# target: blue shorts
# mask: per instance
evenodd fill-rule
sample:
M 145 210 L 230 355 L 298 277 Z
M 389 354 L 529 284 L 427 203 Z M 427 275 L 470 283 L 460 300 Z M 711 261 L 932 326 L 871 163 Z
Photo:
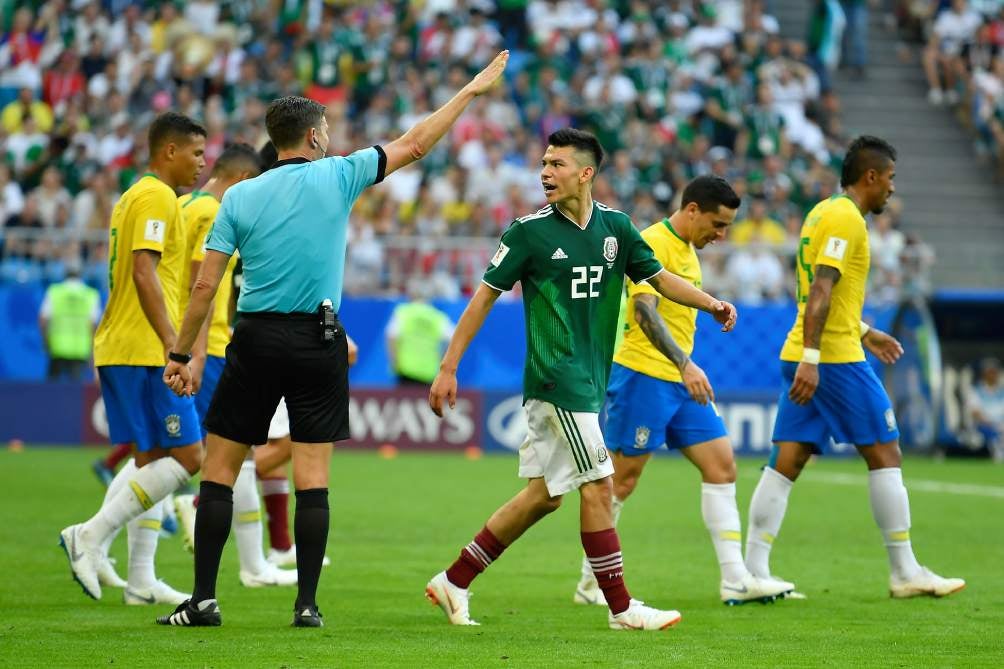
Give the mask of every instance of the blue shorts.
M 819 364 L 819 384 L 813 397 L 807 405 L 797 405 L 787 395 L 799 363 L 781 361 L 781 369 L 786 385 L 780 396 L 772 441 L 812 443 L 819 452 L 829 444 L 831 438 L 837 443 L 847 443 L 862 446 L 899 440 L 899 433 L 890 399 L 871 366 L 866 362 Z
M 714 404 L 702 405 L 693 400 L 682 383 L 667 381 L 643 374 L 614 363 L 611 370 L 606 403 L 607 419 L 604 431 L 604 438 L 608 449 L 630 456 L 654 452 L 665 443 L 671 449 L 684 448 L 725 436 L 727 432 Z
M 169 448 L 184 446 L 200 442 L 201 436 L 198 417 L 193 397 L 178 397 L 163 383 L 163 367 L 127 366 L 98 366 L 102 394 L 110 431 L 111 443 L 134 443 L 138 452 L 146 452 L 156 447 Z
M 201 425 L 205 419 L 209 406 L 225 365 L 225 357 L 209 355 L 206 359 L 200 391 L 194 396 L 198 418 Z M 203 439 L 207 436 L 207 432 L 204 427 L 200 427 Z

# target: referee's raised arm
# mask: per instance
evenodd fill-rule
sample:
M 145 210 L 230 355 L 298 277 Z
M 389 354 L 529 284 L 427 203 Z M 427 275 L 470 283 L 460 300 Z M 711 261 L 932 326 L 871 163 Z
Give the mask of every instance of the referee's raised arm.
M 506 50 L 499 53 L 494 59 L 452 98 L 444 105 L 414 126 L 402 136 L 383 147 L 386 155 L 386 175 L 422 158 L 456 121 L 473 99 L 490 90 L 504 72 L 510 53 Z

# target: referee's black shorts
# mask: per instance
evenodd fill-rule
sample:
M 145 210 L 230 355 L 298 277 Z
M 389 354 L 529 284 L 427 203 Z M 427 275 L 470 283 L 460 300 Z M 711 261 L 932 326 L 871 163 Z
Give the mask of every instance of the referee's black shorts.
M 281 397 L 285 397 L 290 421 L 290 437 L 294 442 L 319 443 L 346 440 L 349 436 L 347 343 L 345 333 L 337 319 L 334 341 L 324 341 L 319 314 L 241 313 L 236 325 L 232 341 L 226 348 L 226 363 L 203 423 L 208 432 L 241 443 L 254 445 L 267 443 L 269 425 Z

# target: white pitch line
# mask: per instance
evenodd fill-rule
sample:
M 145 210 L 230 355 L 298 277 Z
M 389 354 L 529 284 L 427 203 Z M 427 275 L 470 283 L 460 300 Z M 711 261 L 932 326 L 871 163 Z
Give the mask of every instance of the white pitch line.
M 940 481 L 917 479 L 912 479 L 908 477 L 903 480 L 905 485 L 910 493 L 916 491 L 988 497 L 1004 499 L 1004 487 L 987 485 L 944 482 Z M 840 485 L 864 486 L 868 485 L 868 476 L 829 472 L 807 471 L 799 478 L 805 478 L 810 481 Z

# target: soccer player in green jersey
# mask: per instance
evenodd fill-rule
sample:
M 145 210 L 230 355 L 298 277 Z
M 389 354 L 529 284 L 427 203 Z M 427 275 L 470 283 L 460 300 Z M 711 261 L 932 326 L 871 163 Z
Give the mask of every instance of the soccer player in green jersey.
M 460 359 L 500 294 L 521 280 L 526 318 L 527 356 L 524 377 L 524 399 L 530 433 L 520 449 L 519 475 L 529 480 L 526 487 L 494 513 L 449 569 L 434 576 L 426 588 L 427 597 L 442 608 L 451 624 L 471 625 L 467 593 L 470 582 L 533 524 L 559 507 L 564 493 L 580 490 L 581 542 L 609 607 L 608 625 L 613 629 L 664 630 L 680 621 L 680 613 L 655 609 L 631 598 L 624 583 L 621 551 L 611 514 L 613 462 L 604 445 L 597 416 L 607 387 L 625 273 L 635 282 L 648 281 L 664 298 L 709 312 L 729 331 L 737 317 L 733 305 L 719 301 L 663 268 L 627 215 L 592 200 L 591 186 L 604 154 L 595 136 L 571 128 L 553 132 L 542 160 L 541 178 L 548 205 L 537 212 L 516 220 L 505 232 L 482 282 L 458 323 L 430 392 L 430 407 L 440 417 L 445 403 L 454 406 L 457 392 L 456 372 Z

